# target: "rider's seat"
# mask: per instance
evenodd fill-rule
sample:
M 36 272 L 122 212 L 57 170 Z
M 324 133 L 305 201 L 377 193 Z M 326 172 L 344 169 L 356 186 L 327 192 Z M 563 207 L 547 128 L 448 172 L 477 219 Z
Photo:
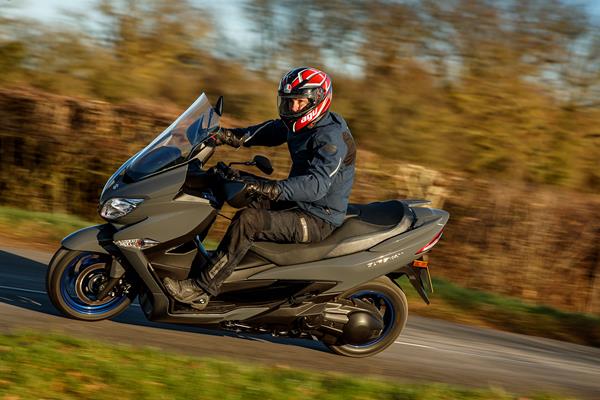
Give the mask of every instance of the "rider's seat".
M 414 220 L 413 214 L 405 203 L 397 200 L 378 202 L 363 205 L 350 203 L 344 223 L 323 241 L 315 243 L 293 243 L 255 242 L 250 250 L 277 265 L 291 265 L 315 261 L 328 258 L 337 257 L 366 250 L 385 240 L 404 232 L 410 228 Z

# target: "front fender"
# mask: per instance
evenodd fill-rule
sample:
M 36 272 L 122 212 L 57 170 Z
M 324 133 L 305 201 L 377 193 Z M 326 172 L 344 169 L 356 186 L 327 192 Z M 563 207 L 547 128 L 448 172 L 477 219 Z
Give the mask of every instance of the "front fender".
M 103 244 L 112 242 L 112 236 L 115 230 L 113 226 L 109 224 L 102 224 L 81 229 L 65 237 L 61 242 L 62 246 L 70 250 L 87 251 L 98 253 L 110 254 L 103 248 Z

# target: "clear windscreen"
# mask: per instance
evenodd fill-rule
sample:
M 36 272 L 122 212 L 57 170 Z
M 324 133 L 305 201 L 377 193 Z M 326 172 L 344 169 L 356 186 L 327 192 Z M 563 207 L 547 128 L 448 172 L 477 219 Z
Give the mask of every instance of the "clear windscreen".
M 136 181 L 183 163 L 187 161 L 196 154 L 203 141 L 218 129 L 219 123 L 219 117 L 210 104 L 205 94 L 203 94 L 167 128 L 146 147 L 129 160 L 116 172 L 115 176 L 123 172 L 127 180 Z

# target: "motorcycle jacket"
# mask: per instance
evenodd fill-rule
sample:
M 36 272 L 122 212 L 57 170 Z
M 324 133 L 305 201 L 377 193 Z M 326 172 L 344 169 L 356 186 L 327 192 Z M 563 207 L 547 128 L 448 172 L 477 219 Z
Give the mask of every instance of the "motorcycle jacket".
M 232 130 L 237 137 L 245 137 L 243 146 L 277 146 L 287 142 L 292 161 L 292 165 L 288 178 L 277 182 L 281 190 L 281 194 L 277 200 L 295 202 L 299 208 L 328 222 L 337 228 L 343 223 L 347 208 L 349 197 L 353 184 L 355 172 L 356 147 L 348 126 L 342 117 L 332 112 L 328 113 L 312 127 L 307 127 L 298 132 L 291 132 L 280 119 L 272 120 L 251 127 Z

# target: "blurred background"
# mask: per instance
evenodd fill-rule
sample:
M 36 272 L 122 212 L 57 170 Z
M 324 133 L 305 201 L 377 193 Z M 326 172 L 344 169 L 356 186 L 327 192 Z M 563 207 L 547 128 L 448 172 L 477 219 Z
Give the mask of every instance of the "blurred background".
M 431 256 L 432 274 L 462 286 L 485 290 L 568 311 L 600 314 L 600 2 L 561 0 L 450 0 L 442 2 L 430 0 L 390 1 L 378 0 L 240 0 L 217 2 L 195 0 L 82 0 L 77 2 L 0 0 L 0 205 L 29 210 L 71 214 L 91 220 L 96 218 L 97 198 L 107 178 L 122 163 L 151 140 L 203 91 L 214 102 L 219 95 L 225 95 L 225 126 L 245 126 L 276 117 L 276 87 L 281 75 L 294 66 L 311 65 L 330 73 L 335 88 L 332 109 L 346 118 L 359 147 L 357 177 L 351 201 L 366 202 L 394 198 L 427 198 L 452 214 L 443 239 Z M 285 177 L 289 166 L 286 146 L 276 149 L 255 149 L 228 153 L 222 148 L 214 159 L 249 159 L 258 152 L 272 157 L 279 178 Z

